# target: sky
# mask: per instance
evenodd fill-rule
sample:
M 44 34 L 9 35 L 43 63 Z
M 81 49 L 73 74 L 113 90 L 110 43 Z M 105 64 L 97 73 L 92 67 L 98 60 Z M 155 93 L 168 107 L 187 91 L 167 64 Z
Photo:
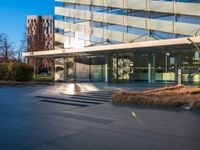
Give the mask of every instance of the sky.
M 15 43 L 15 47 L 18 48 L 20 44 L 20 40 L 23 39 L 23 33 L 25 32 L 26 20 L 26 16 L 29 15 L 54 15 L 54 7 L 55 3 L 54 0 L 0 0 L 0 33 L 5 33 L 9 36 L 10 40 L 14 42 Z

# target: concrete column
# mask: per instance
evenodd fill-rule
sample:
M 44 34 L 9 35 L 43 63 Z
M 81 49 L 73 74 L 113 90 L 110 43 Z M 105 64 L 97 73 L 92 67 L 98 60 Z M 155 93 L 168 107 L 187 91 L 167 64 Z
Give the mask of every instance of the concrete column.
M 76 70 L 76 62 L 74 60 L 74 81 L 76 81 L 76 73 L 77 75 Z
M 53 59 L 49 62 L 51 62 L 51 73 L 53 74 L 51 74 L 53 79 L 55 80 L 55 60 Z
M 91 66 L 91 57 L 89 57 L 89 80 L 91 83 L 92 79 L 92 74 L 91 69 L 92 71 Z
M 106 56 L 105 60 L 106 58 L 105 71 L 105 82 L 108 83 L 109 79 L 109 70 L 108 69 L 109 57 Z
M 150 54 L 149 56 L 148 71 L 148 82 L 150 83 L 154 83 L 155 81 L 155 54 Z
M 181 85 L 182 81 L 182 70 L 180 69 L 178 69 L 178 85 Z
M 64 81 L 67 81 L 67 70 L 66 66 L 67 60 L 68 59 L 64 58 Z
M 181 56 L 175 58 L 175 82 L 178 83 L 178 73 L 179 65 L 180 57 Z

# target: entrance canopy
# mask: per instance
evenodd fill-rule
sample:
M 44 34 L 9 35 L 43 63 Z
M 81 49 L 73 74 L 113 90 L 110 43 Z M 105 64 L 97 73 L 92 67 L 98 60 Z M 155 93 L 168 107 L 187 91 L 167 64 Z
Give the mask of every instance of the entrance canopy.
M 151 41 L 139 42 L 120 44 L 106 45 L 87 47 L 82 48 L 62 49 L 54 50 L 42 51 L 28 52 L 24 52 L 23 55 L 25 57 L 43 57 L 56 58 L 70 56 L 78 54 L 94 55 L 95 54 L 105 54 L 111 52 L 116 52 L 124 50 L 130 51 L 134 50 L 149 49 L 173 49 L 191 48 L 198 48 L 198 44 L 200 44 L 200 36 L 195 36 L 197 37 L 191 37 L 183 38 L 171 39 L 161 40 Z

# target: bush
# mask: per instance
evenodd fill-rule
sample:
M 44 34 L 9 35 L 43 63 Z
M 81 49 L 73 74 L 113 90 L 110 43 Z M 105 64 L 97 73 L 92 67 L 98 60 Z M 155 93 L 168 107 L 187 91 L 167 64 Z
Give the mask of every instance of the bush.
M 13 73 L 13 79 L 16 81 L 31 81 L 33 78 L 33 67 L 30 66 L 30 65 L 23 63 L 19 63 L 15 65 Z
M 4 63 L 0 64 L 0 80 L 4 80 L 6 81 L 10 80 L 21 81 L 31 81 L 33 78 L 33 69 L 30 65 L 23 63 L 17 63 L 12 62 L 8 63 Z
M 4 63 L 0 64 L 0 80 L 9 80 L 9 78 L 8 75 L 9 77 L 8 72 L 8 64 Z
M 7 75 L 7 79 L 10 80 L 15 80 L 13 78 L 13 74 L 15 66 L 16 63 L 10 62 L 12 63 L 8 63 L 7 66 L 7 72 L 8 70 Z

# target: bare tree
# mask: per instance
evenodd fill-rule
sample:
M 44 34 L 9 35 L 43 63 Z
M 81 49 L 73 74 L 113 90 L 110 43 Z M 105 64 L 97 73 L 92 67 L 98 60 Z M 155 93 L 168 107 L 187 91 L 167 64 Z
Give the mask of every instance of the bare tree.
M 24 61 L 22 57 L 22 52 L 26 52 L 28 49 L 28 45 L 27 41 L 28 43 L 27 39 L 27 35 L 26 31 L 24 33 L 23 31 L 23 36 L 21 40 L 20 41 L 20 45 L 18 51 L 17 50 L 18 56 L 18 61 Z M 26 27 L 24 28 L 26 29 Z
M 10 41 L 7 35 L 3 33 L 1 33 L 0 36 L 0 57 L 6 61 L 10 60 L 8 59 L 13 59 L 14 57 L 14 49 L 13 51 L 14 47 L 14 43 Z

